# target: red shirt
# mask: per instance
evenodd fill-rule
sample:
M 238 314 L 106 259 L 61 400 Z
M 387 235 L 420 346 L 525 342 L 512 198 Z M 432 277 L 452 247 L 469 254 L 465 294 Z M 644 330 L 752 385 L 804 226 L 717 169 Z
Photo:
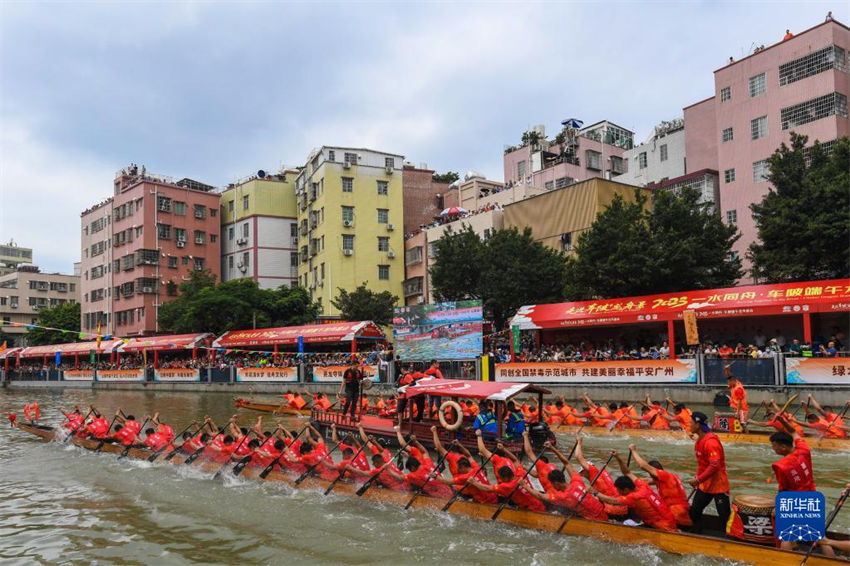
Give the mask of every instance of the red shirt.
M 443 375 L 440 370 L 439 368 L 430 367 L 423 373 L 429 376 L 431 376 L 437 379 L 444 379 Z
M 470 496 L 476 502 L 494 504 L 498 503 L 498 498 L 496 494 L 492 492 L 483 491 L 470 483 L 467 485 L 467 481 L 474 476 L 476 481 L 488 485 L 490 483 L 485 476 L 477 471 L 471 471 L 467 473 L 453 476 L 453 486 L 456 491 L 463 489 L 462 495 Z
M 255 450 L 249 465 L 253 467 L 260 467 L 264 468 L 271 464 L 276 459 L 280 456 L 280 452 L 274 446 L 274 442 L 269 442 L 267 441 Z
M 657 494 L 651 490 L 645 482 L 639 481 L 636 485 L 635 491 L 625 496 L 619 496 L 618 499 L 621 504 L 628 506 L 630 510 L 634 510 L 640 519 L 645 523 L 650 526 L 661 530 L 673 532 L 677 530 L 676 523 L 670 511 Z
M 540 483 L 546 492 L 552 491 L 552 486 L 548 476 L 551 471 L 557 469 L 555 465 L 538 460 L 536 465 L 536 469 Z
M 113 435 L 114 439 L 125 446 L 129 446 L 134 442 L 140 427 L 139 423 L 135 421 L 126 421 L 125 425 L 117 432 Z
M 300 456 L 300 463 L 308 469 L 313 467 L 313 471 L 323 479 L 328 480 L 333 480 L 338 477 L 338 473 L 334 468 L 324 465 L 325 454 L 320 453 L 314 446 L 314 449 L 308 453 Z
M 593 485 L 596 490 L 611 497 L 617 497 L 619 494 L 614 485 L 614 481 L 606 468 Z M 595 465 L 589 464 L 587 469 L 589 476 L 591 482 L 597 477 L 599 470 Z
M 697 460 L 697 477 L 700 491 L 713 494 L 720 493 L 727 493 L 729 489 L 729 482 L 726 470 L 724 449 L 718 437 L 713 433 L 708 433 L 703 437 L 697 440 L 695 444 L 695 452 Z
M 570 482 L 565 491 L 558 491 L 550 487 L 547 491 L 549 500 L 552 504 L 561 506 L 574 511 L 579 501 L 581 502 L 578 512 L 583 517 L 587 519 L 602 521 L 607 521 L 608 517 L 604 507 L 604 504 L 591 494 L 585 495 L 586 490 L 583 478 L 578 474 L 573 474 L 570 478 Z
M 506 498 L 510 496 L 512 502 L 520 508 L 543 512 L 546 510 L 545 505 L 533 496 L 521 485 L 515 490 L 519 481 L 518 479 L 515 479 L 505 482 L 500 481 L 495 487 L 496 493 L 499 497 Z
M 687 496 L 685 490 L 679 477 L 675 474 L 662 469 L 656 469 L 657 478 L 653 482 L 656 488 L 658 494 L 671 511 L 677 524 L 685 526 L 690 526 L 692 522 L 689 515 L 689 505 Z
M 748 407 L 745 390 L 740 381 L 736 381 L 734 386 L 732 387 L 731 392 L 730 406 L 736 410 L 743 411 L 748 411 Z
M 170 441 L 168 440 L 166 436 L 158 432 L 148 435 L 144 442 L 145 446 L 155 451 L 168 445 Z
M 82 415 L 75 413 L 70 413 L 67 418 L 68 420 L 62 425 L 66 430 L 71 431 L 76 430 L 81 424 L 83 420 Z
M 435 478 L 431 478 L 430 482 L 428 477 L 433 469 L 433 465 L 428 458 L 430 466 L 422 465 L 414 472 L 410 472 L 404 477 L 409 489 L 420 488 L 424 485 L 423 493 L 434 497 L 445 498 L 451 497 L 452 491 L 444 484 Z
M 795 450 L 772 465 L 777 481 L 779 491 L 816 491 L 815 483 L 813 477 L 813 470 L 810 450 L 805 440 L 800 437 L 794 440 Z
M 87 425 L 86 430 L 96 438 L 101 439 L 105 438 L 109 432 L 109 421 L 103 417 L 99 417 L 94 419 Z
M 388 489 L 398 491 L 407 491 L 407 482 L 398 479 L 390 474 L 388 470 L 383 470 L 379 473 L 376 481 Z M 392 464 L 390 468 L 394 467 Z

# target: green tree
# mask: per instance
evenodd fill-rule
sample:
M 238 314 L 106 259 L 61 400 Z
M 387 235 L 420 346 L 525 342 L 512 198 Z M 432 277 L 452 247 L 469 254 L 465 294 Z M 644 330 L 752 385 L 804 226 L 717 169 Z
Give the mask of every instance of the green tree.
M 447 173 L 437 174 L 435 173 L 432 177 L 433 181 L 437 182 L 446 183 L 450 184 L 458 180 L 460 176 L 458 172 L 450 171 L 445 172 Z
M 391 325 L 393 317 L 393 309 L 398 302 L 398 297 L 387 291 L 377 293 L 369 289 L 365 281 L 352 292 L 338 287 L 339 295 L 330 302 L 335 308 L 339 309 L 344 320 L 349 321 L 361 321 L 370 320 L 381 326 Z
M 40 310 L 37 325 L 40 326 L 61 329 L 67 332 L 48 330 L 36 327 L 28 331 L 26 337 L 28 345 L 44 345 L 64 343 L 77 341 L 79 337 L 81 313 L 80 303 L 65 303 L 52 308 Z
M 159 307 L 159 321 L 161 330 L 178 333 L 209 332 L 220 334 L 228 330 L 299 325 L 314 321 L 318 312 L 318 305 L 311 300 L 306 290 L 300 287 L 282 286 L 276 289 L 262 290 L 252 279 L 236 279 L 216 285 L 214 276 L 207 272 L 193 272 L 190 279 L 180 285 L 180 296 Z
M 521 232 L 514 228 L 496 231 L 484 242 L 480 265 L 479 296 L 483 298 L 485 309 L 497 328 L 501 328 L 521 305 L 545 302 L 555 302 L 562 299 L 566 268 L 566 259 L 562 252 L 553 249 L 532 238 L 532 228 L 527 227 Z
M 7 348 L 15 347 L 19 338 L 15 335 L 9 334 L 0 329 L 0 348 L 5 343 Z
M 479 236 L 473 231 L 469 225 L 465 225 L 458 231 L 454 231 L 451 226 L 447 227 L 441 238 L 435 243 L 436 265 L 430 268 L 431 284 L 435 299 L 439 301 L 450 301 L 481 298 L 479 284 L 481 275 L 484 244 Z
M 752 262 L 753 277 L 771 282 L 788 282 L 849 277 L 850 273 L 850 219 L 848 215 L 850 203 L 850 141 L 846 137 L 837 141 L 828 156 L 817 140 L 811 148 L 805 148 L 808 137 L 791 132 L 790 146 L 784 144 L 768 159 L 770 171 L 768 179 L 772 186 L 762 201 L 750 206 L 760 239 L 749 246 L 748 257 Z

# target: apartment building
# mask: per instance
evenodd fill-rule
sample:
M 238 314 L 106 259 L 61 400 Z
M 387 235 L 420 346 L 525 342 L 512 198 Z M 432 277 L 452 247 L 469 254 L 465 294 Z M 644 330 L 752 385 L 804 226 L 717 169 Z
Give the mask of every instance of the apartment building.
M 43 273 L 35 265 L 19 265 L 15 271 L 0 276 L 0 330 L 15 337 L 15 346 L 26 346 L 27 325 L 37 324 L 39 310 L 47 308 L 53 308 L 63 304 L 80 302 L 80 280 L 79 276 L 55 273 Z
M 31 248 L 25 248 L 18 245 L 12 239 L 6 244 L 0 244 L 0 275 L 15 272 L 18 266 L 24 264 L 31 264 L 33 260 L 33 253 Z
M 298 242 L 297 203 L 295 191 L 295 181 L 299 173 L 299 169 L 284 169 L 276 174 L 268 174 L 261 170 L 257 174 L 234 183 L 221 193 L 221 271 L 222 281 L 251 277 L 262 289 L 274 289 L 282 285 L 295 286 L 298 280 Z
M 298 280 L 321 306 L 321 317 L 331 319 L 339 317 L 339 311 L 330 303 L 338 294 L 338 288 L 352 290 L 364 282 L 373 292 L 390 291 L 402 301 L 404 276 L 403 203 L 403 156 L 362 148 L 323 146 L 312 151 L 297 178 L 299 258 Z
M 411 163 L 404 163 L 402 171 L 403 203 L 403 230 L 406 235 L 417 230 L 423 225 L 428 224 L 447 206 L 445 195 L 449 189 L 450 183 L 433 180 L 435 171 L 429 168 L 423 162 L 418 168 Z
M 576 182 L 595 177 L 614 178 L 626 172 L 624 153 L 634 146 L 634 132 L 605 120 L 586 127 L 575 128 L 565 125 L 553 141 L 546 138 L 544 125 L 535 126 L 521 146 L 506 146 L 503 159 L 505 182 L 508 186 L 526 184 L 551 190 L 563 188 Z
M 685 138 L 685 122 L 682 117 L 667 121 L 663 121 L 654 127 L 651 133 L 645 141 L 624 152 L 623 156 L 626 170 L 623 174 L 617 177 L 618 182 L 639 186 L 644 186 L 683 176 L 687 173 Z
M 850 47 L 850 28 L 835 20 L 829 20 L 790 38 L 757 50 L 741 60 L 733 61 L 714 72 L 715 90 L 712 97 L 684 108 L 688 169 L 694 171 L 706 169 L 718 171 L 721 215 L 726 221 L 737 225 L 742 235 L 734 248 L 748 268 L 745 251 L 758 238 L 749 205 L 761 201 L 769 190 L 767 158 L 784 142 L 788 142 L 792 131 L 807 135 L 811 144 L 818 139 L 828 150 L 837 138 L 850 135 L 847 102 L 850 85 L 847 51 Z M 753 282 L 748 273 L 741 283 Z
M 217 279 L 220 275 L 219 194 L 212 192 L 213 187 L 185 178 L 175 182 L 168 176 L 150 174 L 134 164 L 118 172 L 114 181 L 112 198 L 82 213 L 82 270 L 81 325 L 83 331 L 94 331 L 100 323 L 104 333 L 122 336 L 134 336 L 158 333 L 158 307 L 177 296 L 179 285 L 188 278 L 192 271 L 208 269 Z

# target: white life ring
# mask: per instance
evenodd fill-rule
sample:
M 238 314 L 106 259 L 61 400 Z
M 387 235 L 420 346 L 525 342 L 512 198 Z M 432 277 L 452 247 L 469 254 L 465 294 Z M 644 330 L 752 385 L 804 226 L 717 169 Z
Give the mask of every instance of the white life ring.
M 454 401 L 449 400 L 444 402 L 439 406 L 438 416 L 441 426 L 448 431 L 455 431 L 461 428 L 463 421 L 463 413 L 459 404 Z M 453 408 L 458 416 L 457 420 L 451 424 L 446 423 L 445 410 L 448 408 Z

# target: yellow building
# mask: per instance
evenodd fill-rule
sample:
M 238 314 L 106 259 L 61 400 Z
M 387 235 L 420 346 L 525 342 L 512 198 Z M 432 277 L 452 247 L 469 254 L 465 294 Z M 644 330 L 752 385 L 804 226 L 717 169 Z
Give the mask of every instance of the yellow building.
M 297 284 L 298 267 L 297 204 L 295 192 L 295 184 L 299 169 L 285 169 L 271 176 L 263 171 L 231 185 L 221 194 L 221 267 L 222 281 L 243 278 L 252 278 L 263 289 L 277 288 L 282 285 L 293 286 Z
M 388 291 L 403 299 L 404 261 L 402 173 L 403 156 L 366 149 L 324 146 L 311 152 L 296 182 L 299 248 L 298 280 L 321 306 L 321 317 L 337 318 L 341 314 L 331 303 L 340 288 L 351 291 L 364 282 L 375 292 Z

